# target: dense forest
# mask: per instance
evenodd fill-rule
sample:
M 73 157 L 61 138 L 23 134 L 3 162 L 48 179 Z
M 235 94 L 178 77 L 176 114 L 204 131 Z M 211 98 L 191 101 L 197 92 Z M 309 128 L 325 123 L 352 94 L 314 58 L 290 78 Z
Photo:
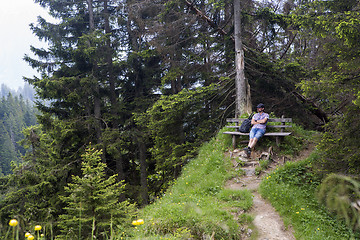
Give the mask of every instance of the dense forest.
M 26 127 L 32 126 L 36 124 L 36 116 L 37 112 L 33 105 L 32 101 L 24 99 L 22 95 L 16 96 L 12 96 L 10 89 L 7 89 L 3 84 L 1 88 L 3 96 L 1 97 L 0 108 L 0 175 L 7 175 L 12 172 L 11 167 L 12 162 L 17 163 L 21 163 L 21 157 L 26 153 L 26 149 L 20 144 L 20 141 L 23 140 L 24 136 L 22 132 Z
M 55 233 L 63 233 L 70 225 L 72 211 L 65 203 L 72 201 L 83 203 L 85 189 L 76 188 L 92 166 L 101 163 L 100 171 L 112 180 L 108 184 L 119 190 L 111 199 L 123 204 L 123 212 L 116 212 L 113 216 L 130 212 L 134 203 L 142 207 L 154 199 L 178 177 L 183 168 L 197 153 L 198 147 L 212 137 L 226 124 L 224 119 L 235 116 L 235 80 L 234 21 L 234 4 L 240 0 L 199 0 L 195 1 L 181 0 L 35 0 L 55 18 L 56 22 L 49 22 L 40 16 L 37 22 L 31 24 L 31 29 L 38 38 L 48 43 L 48 48 L 30 48 L 35 57 L 25 55 L 24 59 L 42 76 L 25 79 L 37 93 L 36 107 L 39 112 L 37 125 L 24 130 L 22 158 L 14 167 L 11 175 L 1 178 L 0 219 L 4 225 L 13 215 L 20 219 L 23 226 L 31 222 L 52 222 Z M 323 174 L 332 172 L 355 176 L 360 173 L 359 147 L 360 66 L 360 27 L 359 2 L 355 0 L 307 1 L 262 1 L 241 0 L 241 39 L 244 52 L 244 69 L 253 106 L 262 101 L 266 106 L 266 110 L 277 116 L 285 115 L 306 128 L 324 132 L 320 145 L 321 157 L 318 168 Z M 84 206 L 89 217 L 83 221 L 90 225 L 99 220 L 99 234 L 104 229 L 101 221 L 109 218 L 90 207 L 94 202 Z M 8 126 L 20 128 L 34 124 L 33 119 L 26 119 L 26 108 L 21 113 L 25 122 L 15 123 L 19 116 L 6 117 L 12 121 Z M 15 107 L 20 111 L 23 100 L 7 96 L 1 106 Z M 7 133 L 0 138 L 10 138 L 14 144 L 17 140 Z M 4 173 L 10 173 L 9 165 L 1 167 Z M 96 199 L 100 207 L 105 199 Z M 11 154 L 18 154 L 15 147 Z M 9 127 L 1 127 L 5 132 Z

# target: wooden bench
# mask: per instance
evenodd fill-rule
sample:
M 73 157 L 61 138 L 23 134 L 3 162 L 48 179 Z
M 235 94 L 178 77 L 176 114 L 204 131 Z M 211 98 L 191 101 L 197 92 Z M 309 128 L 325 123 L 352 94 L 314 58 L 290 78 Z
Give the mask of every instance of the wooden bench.
M 263 137 L 275 137 L 276 139 L 276 144 L 279 145 L 282 138 L 291 134 L 291 132 L 286 131 L 287 129 L 292 127 L 291 122 L 292 124 L 292 118 L 284 118 L 284 116 L 280 117 L 282 118 L 270 118 L 268 119 L 266 132 Z M 232 135 L 232 143 L 234 150 L 236 146 L 236 137 L 241 136 L 249 136 L 249 133 L 243 133 L 238 131 L 239 127 L 241 124 L 246 118 L 230 118 L 226 120 L 229 123 L 233 123 L 236 125 L 226 126 L 231 129 L 235 129 L 235 131 L 227 131 L 222 133 L 224 134 L 228 134 Z M 278 131 L 272 131 L 276 129 L 280 130 Z

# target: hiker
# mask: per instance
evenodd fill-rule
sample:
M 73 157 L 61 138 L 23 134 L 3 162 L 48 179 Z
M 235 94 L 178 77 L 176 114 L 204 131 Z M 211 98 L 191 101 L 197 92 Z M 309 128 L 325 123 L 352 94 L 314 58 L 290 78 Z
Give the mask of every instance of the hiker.
M 251 123 L 253 126 L 250 131 L 249 137 L 249 141 L 248 145 L 244 150 L 248 157 L 250 157 L 252 149 L 253 149 L 259 139 L 265 134 L 266 130 L 266 125 L 270 115 L 264 112 L 265 106 L 261 103 L 257 105 L 257 112 L 252 118 Z

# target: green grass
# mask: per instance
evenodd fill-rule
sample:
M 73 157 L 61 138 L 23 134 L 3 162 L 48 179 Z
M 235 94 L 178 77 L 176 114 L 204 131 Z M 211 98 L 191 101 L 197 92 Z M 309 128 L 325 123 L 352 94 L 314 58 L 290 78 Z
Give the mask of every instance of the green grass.
M 209 239 L 213 237 L 217 239 L 240 239 L 242 225 L 251 226 L 254 218 L 245 212 L 252 206 L 252 193 L 246 189 L 241 191 L 224 189 L 225 182 L 237 174 L 231 166 L 230 159 L 226 159 L 224 154 L 231 145 L 231 137 L 220 132 L 217 137 L 201 147 L 198 157 L 190 161 L 188 165 L 184 168 L 182 174 L 164 194 L 151 204 L 140 210 L 139 217 L 145 220 L 145 224 L 138 227 L 116 239 L 141 239 L 148 240 L 167 239 L 171 240 L 182 239 Z M 349 239 L 360 239 L 360 236 L 352 232 L 343 221 L 338 219 L 319 203 L 315 195 L 321 180 L 313 169 L 313 162 L 317 161 L 317 156 L 315 152 L 308 159 L 297 162 L 288 162 L 264 178 L 260 185 L 259 192 L 265 198 L 269 199 L 271 203 L 283 218 L 285 225 L 293 227 L 296 239 L 317 240 L 332 239 L 336 240 Z M 261 147 L 273 146 L 279 154 L 292 156 L 302 151 L 307 144 L 313 142 L 316 133 L 306 131 L 295 125 L 293 135 L 286 138 L 280 147 L 275 147 L 274 141 L 267 140 L 262 142 Z M 245 210 L 236 220 L 232 214 Z M 263 161 L 260 169 L 267 169 L 268 162 Z
M 346 224 L 329 213 L 325 207 L 319 203 L 316 197 L 317 186 L 321 183 L 319 178 L 312 168 L 312 162 L 318 159 L 314 152 L 308 159 L 298 162 L 289 162 L 264 178 L 260 185 L 260 192 L 263 197 L 267 198 L 284 219 L 284 223 L 288 225 L 291 224 L 295 231 L 295 235 L 296 239 L 313 240 L 317 240 L 332 239 L 336 240 L 349 239 L 359 239 L 359 235 L 355 235 L 346 225 Z
M 168 190 L 163 196 L 141 210 L 139 217 L 145 220 L 145 224 L 137 227 L 132 234 L 131 239 L 186 239 L 192 237 L 196 239 L 213 236 L 217 239 L 240 239 L 240 224 L 249 220 L 249 216 L 240 216 L 239 220 L 235 220 L 231 212 L 239 208 L 245 210 L 249 209 L 252 204 L 252 194 L 248 191 L 237 191 L 224 189 L 224 184 L 231 176 L 229 172 L 231 168 L 229 159 L 224 159 L 224 152 L 232 142 L 224 138 L 223 134 L 219 133 L 217 138 L 202 146 L 196 159 L 191 160 L 183 170 L 182 174 Z

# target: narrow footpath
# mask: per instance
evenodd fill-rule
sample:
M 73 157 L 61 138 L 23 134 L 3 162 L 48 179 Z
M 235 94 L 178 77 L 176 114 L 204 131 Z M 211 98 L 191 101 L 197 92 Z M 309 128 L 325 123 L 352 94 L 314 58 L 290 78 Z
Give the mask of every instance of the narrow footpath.
M 237 190 L 249 189 L 253 195 L 253 205 L 251 209 L 248 213 L 254 217 L 253 223 L 256 229 L 254 233 L 250 228 L 244 230 L 243 239 L 274 240 L 295 240 L 291 227 L 286 228 L 280 216 L 268 201 L 262 198 L 258 192 L 258 188 L 262 178 L 255 174 L 255 169 L 260 162 L 253 157 L 250 159 L 246 158 L 241 150 L 236 149 L 229 154 L 232 160 L 234 167 L 238 169 L 242 169 L 245 173 L 243 176 L 239 176 L 230 180 L 226 185 L 227 188 Z M 271 164 L 267 171 L 271 172 L 276 166 L 283 163 L 283 162 L 278 161 Z

